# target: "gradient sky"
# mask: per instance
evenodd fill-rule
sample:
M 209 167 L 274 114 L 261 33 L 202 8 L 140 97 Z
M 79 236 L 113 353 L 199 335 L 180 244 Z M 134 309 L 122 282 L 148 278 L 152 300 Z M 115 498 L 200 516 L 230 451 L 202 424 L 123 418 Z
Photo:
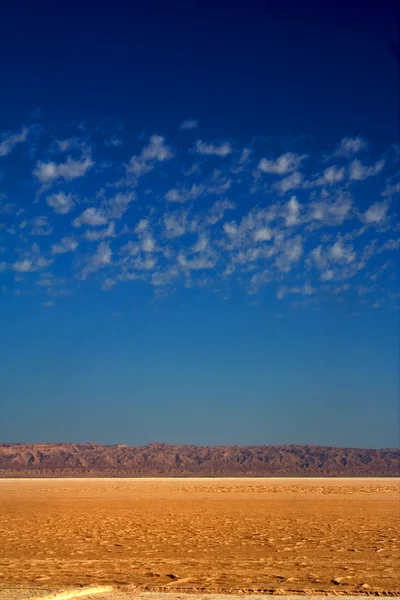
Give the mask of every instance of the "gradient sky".
M 399 224 L 400 164 L 398 66 L 388 44 L 397 42 L 398 2 L 266 2 L 188 2 L 114 2 L 105 6 L 73 2 L 13 2 L 2 8 L 0 31 L 0 440 L 4 442 L 74 441 L 139 444 L 156 441 L 202 444 L 260 444 L 299 443 L 372 447 L 399 446 Z

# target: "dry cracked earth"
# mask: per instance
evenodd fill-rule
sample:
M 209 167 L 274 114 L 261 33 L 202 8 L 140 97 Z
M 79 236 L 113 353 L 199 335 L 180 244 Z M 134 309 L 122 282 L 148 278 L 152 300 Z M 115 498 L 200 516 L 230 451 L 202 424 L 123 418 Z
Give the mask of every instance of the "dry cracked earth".
M 154 591 L 189 591 L 234 593 L 240 591 L 282 594 L 353 594 L 400 595 L 399 567 L 400 563 L 400 486 L 398 479 L 203 479 L 62 479 L 0 480 L 0 589 L 58 589 L 69 586 L 110 585 L 117 589 L 136 589 Z

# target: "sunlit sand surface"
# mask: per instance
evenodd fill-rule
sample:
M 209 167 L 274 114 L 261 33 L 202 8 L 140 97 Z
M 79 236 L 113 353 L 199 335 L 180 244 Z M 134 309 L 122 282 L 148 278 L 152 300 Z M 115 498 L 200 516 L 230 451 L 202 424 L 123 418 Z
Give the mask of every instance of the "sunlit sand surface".
M 400 487 L 397 479 L 203 479 L 102 479 L 0 480 L 0 591 L 5 588 L 66 589 L 70 586 L 111 586 L 118 591 L 132 585 L 140 590 L 164 591 L 237 592 L 241 590 L 274 593 L 327 593 L 400 595 L 399 575 Z

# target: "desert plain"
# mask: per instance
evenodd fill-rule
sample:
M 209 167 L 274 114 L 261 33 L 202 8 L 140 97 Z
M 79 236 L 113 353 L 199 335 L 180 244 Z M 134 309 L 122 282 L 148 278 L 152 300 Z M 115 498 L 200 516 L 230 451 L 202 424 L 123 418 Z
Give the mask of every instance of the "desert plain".
M 250 592 L 284 594 L 400 595 L 400 480 L 395 478 L 295 478 L 217 478 L 82 479 L 0 479 L 0 589 L 19 589 L 23 595 L 25 589 L 48 590 L 92 585 L 157 592 L 202 592 L 227 593 Z

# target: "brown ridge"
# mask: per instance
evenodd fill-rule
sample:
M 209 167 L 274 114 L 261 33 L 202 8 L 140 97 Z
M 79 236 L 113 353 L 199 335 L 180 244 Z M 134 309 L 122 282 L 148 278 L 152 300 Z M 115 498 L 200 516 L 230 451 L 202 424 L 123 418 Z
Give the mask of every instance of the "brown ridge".
M 41 444 L 0 444 L 0 477 L 29 477 L 90 476 L 131 477 L 156 476 L 174 477 L 179 476 L 331 476 L 339 477 L 370 476 L 400 476 L 400 450 L 392 448 L 382 449 L 371 449 L 326 447 L 314 445 L 243 446 L 202 446 L 153 443 L 146 446 L 104 445 L 93 443 L 45 443 Z

